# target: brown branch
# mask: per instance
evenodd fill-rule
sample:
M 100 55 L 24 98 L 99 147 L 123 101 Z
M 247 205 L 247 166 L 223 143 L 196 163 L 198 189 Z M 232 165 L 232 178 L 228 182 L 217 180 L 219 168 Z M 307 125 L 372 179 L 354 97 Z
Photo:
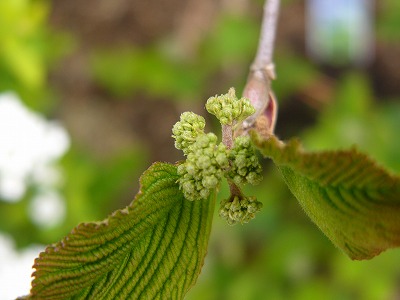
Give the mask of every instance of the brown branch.
M 243 128 L 245 133 L 252 128 L 256 128 L 256 130 L 261 131 L 266 134 L 272 134 L 275 126 L 277 111 L 277 104 L 274 96 L 271 90 L 270 85 L 271 80 L 275 79 L 274 65 L 272 60 L 279 10 L 280 0 L 266 0 L 264 7 L 264 12 L 258 49 L 255 59 L 250 69 L 250 73 L 243 94 L 244 97 L 248 98 L 257 111 L 243 122 Z M 261 118 L 263 128 L 257 128 L 257 123 Z
M 274 44 L 276 32 L 280 0 L 266 0 L 264 7 L 264 11 L 259 42 L 257 53 L 254 61 L 251 67 L 251 71 L 262 71 L 266 70 L 272 72 L 273 72 L 273 66 L 272 57 L 274 48 Z M 267 75 L 272 75 L 273 80 L 273 73 Z

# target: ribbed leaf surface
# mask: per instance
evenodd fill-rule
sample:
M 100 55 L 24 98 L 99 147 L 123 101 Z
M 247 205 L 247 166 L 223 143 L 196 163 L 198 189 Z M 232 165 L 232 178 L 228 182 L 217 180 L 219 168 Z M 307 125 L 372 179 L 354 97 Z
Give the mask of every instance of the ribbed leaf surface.
M 333 242 L 353 259 L 370 259 L 386 249 L 400 246 L 400 177 L 392 175 L 379 166 L 370 158 L 354 149 L 346 151 L 332 151 L 312 153 L 304 152 L 297 141 L 292 141 L 287 144 L 282 143 L 275 137 L 264 139 L 252 133 L 253 140 L 264 156 L 271 157 L 280 170 L 289 188 L 298 200 L 305 211 L 310 217 Z
M 214 206 L 214 198 L 202 201 L 189 201 L 184 198 L 177 184 L 176 166 L 156 162 L 141 177 L 141 189 L 132 204 L 125 209 L 119 210 L 102 222 L 81 224 L 60 242 L 47 248 L 35 261 L 33 286 L 29 297 L 33 299 L 167 299 L 181 299 L 195 282 L 200 272 L 206 253 Z

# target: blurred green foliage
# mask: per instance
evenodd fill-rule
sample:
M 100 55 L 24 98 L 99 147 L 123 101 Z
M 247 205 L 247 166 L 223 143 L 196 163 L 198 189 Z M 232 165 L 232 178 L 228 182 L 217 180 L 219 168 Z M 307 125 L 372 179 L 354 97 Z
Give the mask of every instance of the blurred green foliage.
M 364 74 L 358 73 L 349 73 L 341 79 L 333 99 L 325 109 L 319 116 L 319 120 L 316 126 L 308 130 L 303 133 L 303 139 L 306 146 L 310 149 L 316 150 L 331 149 L 338 149 L 357 145 L 359 148 L 373 156 L 377 161 L 393 171 L 400 172 L 400 161 L 399 157 L 400 149 L 400 142 L 397 137 L 400 126 L 400 101 L 392 101 L 379 105 L 373 101 L 373 93 L 371 89 L 371 84 Z
M 400 33 L 398 29 L 400 25 L 400 2 L 396 0 L 386 0 L 381 2 L 379 5 L 381 9 L 381 15 L 385 17 L 377 19 L 377 31 L 378 35 L 381 39 L 394 42 L 399 41 L 400 37 Z
M 142 48 L 134 47 L 99 49 L 92 55 L 91 68 L 94 79 L 100 86 L 113 95 L 121 97 L 129 95 L 137 91 L 141 91 L 153 96 L 169 97 L 175 100 L 183 100 L 198 99 L 199 95 L 203 95 L 207 85 L 215 74 L 224 66 L 234 67 L 240 65 L 246 69 L 256 48 L 258 32 L 258 24 L 246 18 L 235 16 L 226 15 L 219 18 L 214 28 L 204 39 L 199 47 L 195 57 L 184 59 L 176 56 L 170 48 L 174 48 L 173 40 L 160 42 L 160 43 Z
M 275 56 L 277 79 L 272 83 L 274 92 L 280 101 L 287 99 L 292 95 L 304 87 L 310 84 L 315 80 L 319 73 L 316 66 L 309 61 L 305 60 L 297 54 L 286 50 L 287 51 L 277 52 Z
M 179 99 L 189 99 L 194 97 L 194 92 L 199 90 L 204 78 L 201 73 L 196 70 L 195 66 L 186 65 L 169 57 L 159 48 L 150 47 L 144 49 L 128 48 L 97 51 L 93 56 L 92 61 L 92 69 L 94 77 L 98 84 L 104 88 L 113 95 L 120 97 L 127 96 L 138 90 L 144 91 L 153 96 L 167 96 Z
M 230 227 L 215 214 L 208 256 L 197 284 L 186 299 L 395 299 L 400 295 L 400 279 L 399 250 L 391 250 L 370 261 L 353 262 L 337 250 L 306 216 L 285 186 L 278 173 L 266 161 L 264 182 L 259 186 L 246 192 L 264 202 L 264 209 L 249 225 Z M 243 17 L 223 16 L 207 35 L 193 58 L 181 60 L 170 50 L 172 41 L 155 43 L 145 47 L 131 46 L 97 49 L 92 54 L 90 68 L 96 84 L 117 99 L 128 97 L 137 91 L 178 100 L 206 99 L 210 88 L 222 70 L 233 73 L 227 86 L 236 86 L 239 95 L 244 82 L 247 70 L 256 49 L 259 27 L 258 20 Z M 115 203 L 114 199 L 132 199 L 137 189 L 139 175 L 149 163 L 145 149 L 141 146 L 118 153 L 105 160 L 98 158 L 74 144 L 60 165 L 64 171 L 65 182 L 61 190 L 66 199 L 67 215 L 63 223 L 53 228 L 42 228 L 32 223 L 28 213 L 30 198 L 36 186 L 18 203 L 0 202 L 0 230 L 12 235 L 20 248 L 35 243 L 51 243 L 58 240 L 80 222 L 103 219 L 115 209 L 123 207 L 128 203 Z M 308 149 L 335 149 L 357 145 L 393 171 L 400 172 L 400 142 L 397 135 L 400 125 L 400 99 L 377 101 L 368 74 L 359 72 L 347 72 L 336 84 L 334 96 L 319 114 L 317 124 L 303 132 L 298 132 Z M 62 33 L 53 31 L 47 22 L 51 1 L 0 0 L 0 91 L 16 90 L 28 105 L 44 113 L 55 104 L 52 90 L 47 81 L 47 73 L 50 67 L 77 42 Z M 279 49 L 276 54 L 278 80 L 272 84 L 279 100 L 289 106 L 298 91 L 316 80 L 321 70 L 292 49 Z M 399 39 L 399 1 L 386 0 L 383 9 L 384 17 L 377 21 L 379 38 L 393 42 Z M 228 193 L 225 185 L 220 199 L 226 198 Z M 298 1 L 283 1 L 287 6 Z M 279 119 L 277 126 L 284 125 Z
M 7 69 L 16 79 L 29 88 L 37 88 L 44 85 L 45 78 L 44 59 L 40 47 L 45 37 L 45 33 L 42 26 L 43 21 L 47 12 L 47 6 L 43 3 L 38 2 L 34 3 L 30 3 L 27 1 L 2 1 L 0 4 L 0 12 L 2 44 L 1 48 L 3 68 Z
M 66 34 L 59 32 L 55 33 L 47 25 L 47 19 L 50 7 L 49 2 L 44 0 L 2 0 L 0 3 L 0 35 L 1 39 L 0 48 L 0 91 L 5 91 L 12 90 L 18 93 L 29 106 L 42 111 L 52 105 L 51 98 L 47 85 L 47 72 L 51 64 L 55 62 L 57 58 L 66 53 L 72 46 L 71 41 Z

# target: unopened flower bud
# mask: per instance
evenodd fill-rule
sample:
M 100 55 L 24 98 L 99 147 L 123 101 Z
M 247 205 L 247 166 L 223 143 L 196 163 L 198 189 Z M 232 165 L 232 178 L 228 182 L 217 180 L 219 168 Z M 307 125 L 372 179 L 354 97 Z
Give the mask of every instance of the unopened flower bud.
M 236 122 L 239 122 L 245 119 L 254 113 L 255 109 L 247 98 L 243 98 L 239 99 L 236 96 L 235 91 L 232 87 L 228 93 L 223 95 L 211 97 L 207 100 L 206 107 L 207 111 L 212 114 L 215 115 L 222 125 L 232 125 Z
M 261 202 L 257 201 L 255 197 L 236 196 L 232 196 L 229 198 L 221 201 L 219 213 L 220 217 L 226 220 L 229 225 L 233 225 L 239 223 L 243 224 L 248 222 L 255 217 L 255 213 L 261 210 L 262 206 Z
M 259 183 L 262 179 L 262 169 L 255 152 L 253 147 L 248 136 L 240 136 L 235 139 L 234 145 L 229 154 L 229 158 L 231 162 L 231 168 L 227 175 L 227 177 L 231 179 L 238 185 L 242 185 L 248 183 L 255 185 Z
M 224 174 L 225 170 L 229 165 L 229 162 L 227 156 L 227 150 L 225 146 L 217 145 L 217 139 L 216 135 L 212 133 L 199 135 L 195 142 L 191 146 L 190 151 L 185 162 L 179 166 L 178 174 L 181 176 L 178 181 L 186 199 L 193 201 L 193 200 L 202 199 L 209 197 L 211 190 L 217 187 Z M 187 184 L 188 181 L 191 184 Z
M 186 112 L 181 114 L 180 121 L 175 124 L 172 129 L 173 135 L 172 135 L 175 140 L 175 147 L 183 151 L 186 156 L 190 152 L 191 147 L 196 140 L 198 136 L 204 134 L 205 121 L 203 117 L 196 114 L 192 112 Z

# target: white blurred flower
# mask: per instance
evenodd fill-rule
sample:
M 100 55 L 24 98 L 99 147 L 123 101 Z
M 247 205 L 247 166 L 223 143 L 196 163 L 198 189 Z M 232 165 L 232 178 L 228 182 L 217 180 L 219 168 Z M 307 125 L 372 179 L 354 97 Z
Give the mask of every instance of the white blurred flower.
M 59 124 L 52 121 L 48 121 L 37 113 L 26 108 L 14 93 L 5 93 L 0 95 L 0 199 L 12 202 L 18 201 L 24 195 L 29 180 L 39 184 L 50 186 L 54 184 L 54 180 L 61 177 L 58 171 L 54 166 L 54 162 L 60 158 L 69 148 L 69 137 L 65 129 Z
M 64 202 L 59 193 L 52 190 L 45 190 L 35 195 L 30 204 L 30 216 L 34 223 L 45 227 L 49 226 L 53 226 L 57 224 L 64 218 L 65 214 L 65 207 Z
M 19 296 L 23 296 L 29 294 L 31 283 L 31 275 L 33 271 L 32 267 L 34 260 L 44 248 L 44 246 L 32 246 L 22 251 L 16 251 L 14 243 L 12 239 L 6 235 L 0 234 L 0 280 L 1 284 L 0 293 L 0 299 L 14 299 Z

